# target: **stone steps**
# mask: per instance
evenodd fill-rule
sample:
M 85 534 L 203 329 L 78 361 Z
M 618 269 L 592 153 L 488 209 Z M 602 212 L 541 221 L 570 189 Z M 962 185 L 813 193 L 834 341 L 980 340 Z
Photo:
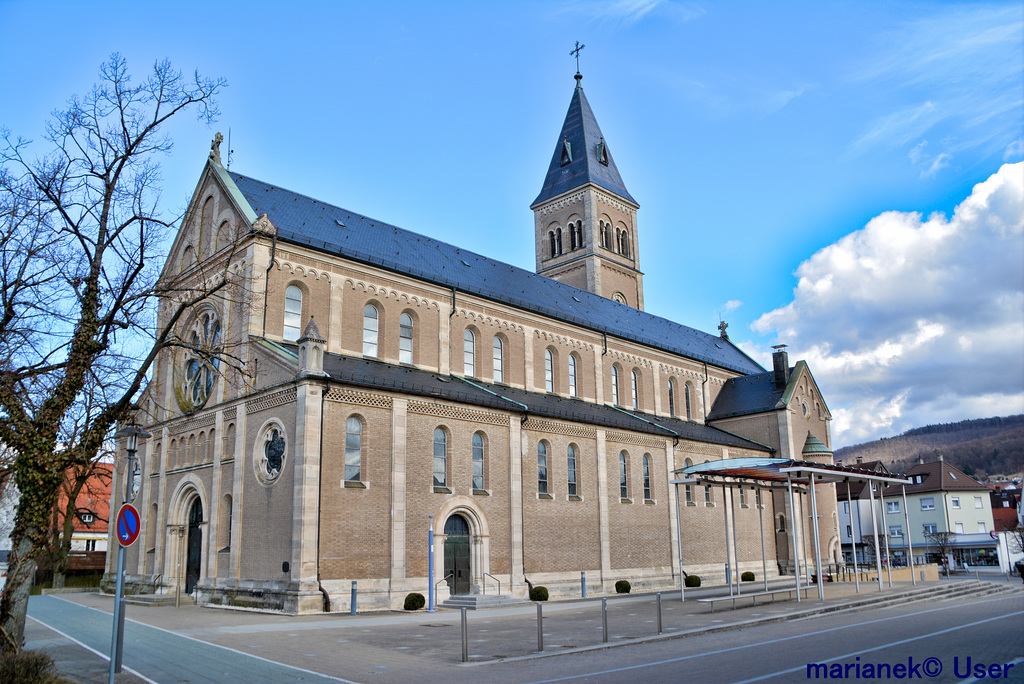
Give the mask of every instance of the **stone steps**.
M 529 602 L 506 595 L 494 595 L 467 594 L 451 596 L 439 606 L 445 608 L 459 609 L 463 607 L 472 610 L 487 608 L 506 607 L 511 606 L 524 605 Z

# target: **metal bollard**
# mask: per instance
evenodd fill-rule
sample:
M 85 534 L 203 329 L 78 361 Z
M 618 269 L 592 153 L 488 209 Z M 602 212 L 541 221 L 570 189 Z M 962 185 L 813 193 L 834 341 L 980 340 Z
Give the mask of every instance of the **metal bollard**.
M 657 611 L 657 632 L 659 635 L 663 633 L 662 612 L 662 596 L 660 592 L 656 593 Z
M 586 578 L 585 571 L 581 571 L 581 598 L 587 598 L 586 583 Z
M 608 643 L 609 639 L 608 634 L 607 603 L 607 599 L 602 597 L 602 616 L 603 638 L 603 643 Z
M 537 605 L 537 630 L 538 648 L 538 652 L 544 652 L 543 637 L 543 626 L 542 603 L 538 602 Z
M 357 613 L 357 581 L 351 581 L 351 609 L 350 614 L 354 617 Z
M 468 662 L 468 640 L 467 617 L 467 607 L 461 607 L 461 623 L 462 645 L 462 663 Z

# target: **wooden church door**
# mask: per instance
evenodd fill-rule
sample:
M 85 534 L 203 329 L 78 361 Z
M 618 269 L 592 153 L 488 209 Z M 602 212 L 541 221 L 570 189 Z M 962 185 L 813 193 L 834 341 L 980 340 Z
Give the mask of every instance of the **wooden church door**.
M 185 594 L 191 594 L 199 580 L 201 568 L 202 542 L 202 536 L 201 525 L 203 517 L 201 500 L 197 497 L 190 508 L 188 526 L 186 552 L 187 556 Z
M 471 578 L 470 559 L 470 544 L 469 527 L 467 521 L 461 515 L 452 515 L 445 523 L 444 532 L 446 536 L 444 546 L 444 570 L 451 595 L 466 594 L 470 593 Z

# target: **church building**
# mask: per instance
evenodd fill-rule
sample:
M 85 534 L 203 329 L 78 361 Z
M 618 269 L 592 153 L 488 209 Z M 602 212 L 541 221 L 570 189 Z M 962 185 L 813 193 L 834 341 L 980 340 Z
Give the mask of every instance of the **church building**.
M 191 594 L 198 603 L 302 613 L 349 610 L 352 581 L 358 582 L 358 609 L 401 609 L 407 593 L 428 593 L 431 556 L 439 603 L 452 595 L 499 594 L 524 599 L 530 585 L 545 585 L 553 598 L 579 596 L 582 571 L 590 594 L 610 593 L 621 578 L 640 590 L 679 587 L 680 572 L 702 576 L 705 584 L 725 582 L 726 565 L 762 577 L 762 529 L 770 578 L 794 572 L 793 556 L 839 558 L 835 489 L 817 489 L 818 536 L 811 533 L 809 494 L 798 495 L 794 514 L 783 493 L 673 484 L 686 466 L 736 458 L 798 459 L 832 465 L 830 415 L 809 368 L 778 350 L 768 371 L 731 343 L 725 331 L 709 334 L 645 312 L 638 203 L 627 189 L 577 76 L 566 116 L 533 208 L 536 269 L 531 272 L 227 169 L 215 141 L 160 278 L 172 293 L 224 281 L 224 287 L 178 320 L 178 344 L 162 353 L 136 419 L 151 436 L 140 443 L 135 504 L 143 516 L 141 539 L 127 551 L 128 592 Z M 158 312 L 162 323 L 171 315 L 170 302 Z

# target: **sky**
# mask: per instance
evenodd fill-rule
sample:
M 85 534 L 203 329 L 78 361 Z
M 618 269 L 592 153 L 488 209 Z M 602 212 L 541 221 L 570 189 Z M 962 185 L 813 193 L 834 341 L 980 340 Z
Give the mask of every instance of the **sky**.
M 121 53 L 139 79 L 164 57 L 186 72 L 226 78 L 218 122 L 210 127 L 185 117 L 166 127 L 176 146 L 163 163 L 162 204 L 169 212 L 181 211 L 195 188 L 215 132 L 230 133 L 231 170 L 532 270 L 535 266 L 531 203 L 539 192 L 575 85 L 573 47 L 579 40 L 583 86 L 627 188 L 640 205 L 638 244 L 647 311 L 711 333 L 724 318 L 731 340 L 767 368 L 774 344 L 787 344 L 791 360 L 807 359 L 831 411 L 834 448 L 894 435 L 919 425 L 1024 412 L 1024 11 L 1020 2 L 674 2 L 667 0 L 511 2 L 69 2 L 0 0 L 0 25 L 7 27 L 0 49 L 0 127 L 26 138 L 40 139 L 49 113 L 96 82 L 99 66 L 113 52 Z

